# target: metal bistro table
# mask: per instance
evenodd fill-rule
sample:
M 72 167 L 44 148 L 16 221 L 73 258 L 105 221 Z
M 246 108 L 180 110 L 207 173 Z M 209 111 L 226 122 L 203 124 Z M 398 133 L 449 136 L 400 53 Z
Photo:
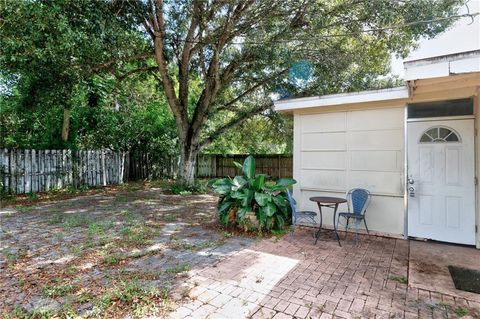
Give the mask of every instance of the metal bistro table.
M 322 223 L 323 219 L 322 212 L 322 207 L 327 207 L 333 209 L 333 225 L 334 229 L 333 230 L 339 245 L 341 248 L 340 238 L 336 228 L 336 215 L 339 204 L 348 202 L 343 198 L 335 197 L 317 196 L 312 198 L 311 196 L 310 201 L 316 202 L 319 208 L 320 216 L 320 223 L 319 228 L 315 236 L 316 237 L 315 244 L 316 244 L 320 236 L 320 232 L 322 228 Z

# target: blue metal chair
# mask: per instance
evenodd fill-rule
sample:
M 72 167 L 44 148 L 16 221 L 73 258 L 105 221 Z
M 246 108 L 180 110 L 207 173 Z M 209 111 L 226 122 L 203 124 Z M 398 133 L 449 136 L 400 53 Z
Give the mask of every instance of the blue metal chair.
M 348 212 L 342 212 L 338 214 L 337 229 L 341 217 L 346 220 L 345 229 L 345 239 L 347 238 L 347 234 L 349 226 L 350 219 L 354 220 L 355 224 L 356 242 L 358 241 L 358 227 L 362 220 L 369 235 L 368 225 L 367 227 L 365 214 L 371 199 L 371 195 L 369 191 L 365 189 L 359 188 L 355 188 L 348 191 L 346 196 L 348 204 Z
M 292 231 L 294 231 L 296 227 L 301 220 L 306 220 L 315 225 L 317 224 L 315 220 L 317 213 L 313 211 L 297 211 L 296 208 L 296 202 L 294 198 L 292 196 L 289 190 L 287 190 L 287 195 L 290 206 L 292 213 Z M 315 235 L 315 230 L 313 234 Z

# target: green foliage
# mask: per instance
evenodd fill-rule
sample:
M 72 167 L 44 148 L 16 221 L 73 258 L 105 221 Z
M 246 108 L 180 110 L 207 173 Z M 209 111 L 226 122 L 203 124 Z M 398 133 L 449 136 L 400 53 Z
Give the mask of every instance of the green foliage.
M 469 310 L 463 307 L 459 306 L 454 310 L 454 311 L 457 316 L 459 317 L 463 317 L 469 314 Z
M 192 185 L 186 185 L 181 183 L 177 183 L 173 184 L 170 188 L 170 190 L 173 194 L 184 195 L 198 194 L 202 194 L 206 193 L 207 189 L 206 183 L 198 180 Z
M 297 182 L 293 179 L 283 178 L 275 182 L 267 182 L 264 174 L 259 174 L 255 175 L 255 161 L 252 155 L 245 159 L 244 164 L 236 163 L 234 164 L 243 171 L 243 175 L 232 178 L 227 178 L 212 180 L 210 184 L 220 196 L 218 207 L 218 212 L 221 222 L 226 225 L 238 225 L 245 229 L 256 229 L 260 231 L 267 230 L 282 230 L 288 219 L 289 213 L 287 199 L 285 192 L 291 186 Z
M 51 286 L 49 285 L 44 286 L 43 290 L 43 294 L 48 297 L 53 298 L 65 296 L 75 290 L 75 286 L 71 284 L 63 283 Z

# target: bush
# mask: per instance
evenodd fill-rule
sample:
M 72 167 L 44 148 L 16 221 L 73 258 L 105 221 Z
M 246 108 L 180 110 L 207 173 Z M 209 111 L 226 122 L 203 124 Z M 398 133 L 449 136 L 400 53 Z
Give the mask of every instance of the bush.
M 194 185 L 190 185 L 180 184 L 178 183 L 171 186 L 170 190 L 173 194 L 186 195 L 197 194 L 201 194 L 206 193 L 207 188 L 205 183 L 204 183 L 200 181 L 195 181 Z
M 264 173 L 255 175 L 255 162 L 254 157 L 250 156 L 245 159 L 243 165 L 235 162 L 235 165 L 242 170 L 243 176 L 236 176 L 232 179 L 226 178 L 213 180 L 209 183 L 220 196 L 217 210 L 221 221 L 225 225 L 234 225 L 239 226 L 247 230 L 267 231 L 274 230 L 279 230 L 283 228 L 289 217 L 288 200 L 285 191 L 291 186 L 297 182 L 293 179 L 287 178 L 282 178 L 275 182 L 266 182 Z

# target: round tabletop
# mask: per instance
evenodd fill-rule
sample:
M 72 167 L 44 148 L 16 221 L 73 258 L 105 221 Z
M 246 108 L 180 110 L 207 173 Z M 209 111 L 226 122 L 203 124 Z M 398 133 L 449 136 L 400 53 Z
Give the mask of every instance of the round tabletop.
M 323 204 L 338 204 L 347 202 L 347 200 L 343 198 L 337 197 L 320 196 L 316 196 L 314 197 L 310 197 L 310 201 L 312 201 Z

